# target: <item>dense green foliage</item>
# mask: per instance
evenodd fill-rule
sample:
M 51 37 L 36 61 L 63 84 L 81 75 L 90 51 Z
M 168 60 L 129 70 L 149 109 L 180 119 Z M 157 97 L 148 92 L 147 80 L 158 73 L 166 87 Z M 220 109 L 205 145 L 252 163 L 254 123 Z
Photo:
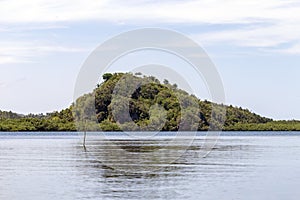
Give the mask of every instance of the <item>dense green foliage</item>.
M 71 109 L 68 108 L 63 110 L 59 112 L 55 112 L 44 115 L 40 114 L 41 115 L 35 115 L 31 114 L 23 116 L 16 114 L 17 113 L 7 112 L 8 113 L 12 113 L 8 117 L 4 117 L 7 115 L 1 115 L 0 120 L 0 131 L 75 131 L 76 129 L 74 124 L 74 120 L 72 114 Z
M 280 121 L 275 121 L 264 123 L 237 123 L 233 125 L 229 126 L 225 126 L 224 129 L 226 131 L 270 131 L 300 131 L 300 121 L 293 120 L 289 121 L 282 120 Z
M 162 83 L 154 77 L 147 77 L 140 74 L 120 73 L 111 74 L 107 73 L 102 76 L 104 81 L 100 84 L 90 93 L 82 96 L 70 107 L 59 112 L 35 115 L 31 114 L 27 115 L 20 115 L 15 113 L 0 111 L 0 131 L 73 131 L 80 130 L 95 131 L 99 130 L 108 131 L 153 131 L 157 130 L 170 131 L 175 131 L 180 130 L 184 131 L 197 130 L 201 131 L 208 130 L 245 131 L 285 131 L 289 130 L 294 131 L 300 131 L 300 121 L 275 121 L 271 119 L 263 117 L 249 111 L 249 110 L 236 107 L 215 104 L 208 101 L 202 101 L 182 90 L 177 88 L 176 84 L 171 85 L 166 79 Z M 224 119 L 223 114 L 226 108 L 226 114 Z
M 188 119 L 190 121 L 195 121 L 196 129 L 202 131 L 210 129 L 217 130 L 221 128 L 224 130 L 252 130 L 300 130 L 300 121 L 275 121 L 258 115 L 240 107 L 218 105 L 207 101 L 202 101 L 182 90 L 178 89 L 176 84 L 172 85 L 165 79 L 163 84 L 154 77 L 141 77 L 141 73 L 135 75 L 118 73 L 116 74 L 106 74 L 102 77 L 105 81 L 97 86 L 93 93 L 85 95 L 77 100 L 76 104 L 79 105 L 76 116 L 77 119 L 83 119 L 100 124 L 100 130 L 109 131 L 117 131 L 121 130 L 132 131 L 144 131 L 161 130 L 166 131 L 189 130 L 195 130 L 195 127 L 185 127 L 182 118 Z M 224 123 L 224 127 L 222 127 L 223 121 L 221 114 L 222 108 L 226 108 L 226 115 Z M 134 90 L 126 89 L 133 87 L 132 85 L 141 85 Z M 115 89 L 121 86 L 126 86 L 124 91 Z M 121 114 L 130 112 L 130 117 Z M 212 112 L 212 106 L 219 111 Z M 98 130 L 95 124 L 92 130 Z M 124 95 L 119 96 L 115 93 L 121 93 Z M 159 121 L 165 117 L 166 121 Z M 181 114 L 188 115 L 182 117 Z M 163 124 L 162 128 L 158 124 Z M 158 109 L 161 105 L 161 110 Z M 119 98 L 112 98 L 117 96 Z M 90 116 L 86 118 L 83 116 Z

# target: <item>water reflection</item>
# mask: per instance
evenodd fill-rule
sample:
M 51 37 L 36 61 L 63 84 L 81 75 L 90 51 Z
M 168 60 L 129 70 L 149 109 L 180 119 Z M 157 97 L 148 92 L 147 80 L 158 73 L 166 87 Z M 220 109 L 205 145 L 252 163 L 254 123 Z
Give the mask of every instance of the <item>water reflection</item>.
M 139 178 L 139 177 L 148 178 L 146 177 L 173 176 L 180 176 L 183 174 L 175 172 L 187 172 L 190 170 L 195 170 L 189 172 L 194 172 L 201 169 L 204 174 L 206 166 L 213 167 L 213 166 L 230 167 L 248 167 L 253 165 L 244 162 L 255 156 L 255 147 L 254 145 L 244 144 L 231 145 L 224 142 L 216 146 L 211 153 L 211 155 L 206 158 L 199 157 L 197 152 L 201 150 L 202 139 L 198 139 L 179 157 L 174 157 L 178 155 L 176 151 L 181 148 L 179 143 L 178 146 L 168 146 L 166 140 L 147 140 L 143 141 L 121 140 L 114 139 L 110 140 L 105 139 L 103 140 L 95 138 L 87 143 L 89 143 L 87 150 L 83 153 L 84 159 L 87 163 L 84 167 L 88 166 L 100 169 L 101 174 L 104 178 L 124 176 Z M 78 150 L 83 152 L 82 147 L 78 146 Z
M 255 165 L 245 161 L 254 156 L 249 154 L 255 147 L 248 143 L 244 144 L 239 141 L 232 141 L 227 144 L 227 141 L 223 141 L 215 147 L 213 152 L 207 158 L 201 158 L 197 156 L 197 152 L 201 149 L 202 139 L 197 139 L 185 152 L 182 156 L 170 162 L 168 158 L 178 154 L 171 154 L 181 147 L 179 146 L 164 146 L 168 142 L 165 140 L 149 140 L 143 141 L 119 140 L 115 139 L 109 140 L 94 139 L 87 142 L 87 151 L 83 155 L 89 159 L 84 160 L 86 163 L 81 170 L 86 171 L 89 176 L 88 181 L 94 180 L 98 185 L 102 185 L 97 190 L 102 199 L 183 199 L 198 193 L 205 192 L 205 189 L 210 188 L 210 184 L 214 183 L 217 180 L 224 181 L 235 174 L 249 178 L 249 174 Z M 151 164 L 151 171 L 146 167 Z M 82 151 L 82 146 L 77 147 Z M 155 160 L 151 157 L 155 155 Z M 198 187 L 193 184 L 199 184 Z M 163 152 L 158 150 L 164 149 Z
M 156 140 L 150 139 L 137 140 L 131 139 L 110 139 L 104 138 L 100 136 L 98 137 L 94 136 L 88 138 L 86 142 L 86 151 L 87 155 L 102 163 L 104 166 L 127 173 L 147 173 L 155 171 L 167 167 L 172 163 L 180 158 L 186 152 L 187 148 L 187 141 L 190 141 L 190 139 L 183 138 L 175 141 L 171 139 L 161 138 Z

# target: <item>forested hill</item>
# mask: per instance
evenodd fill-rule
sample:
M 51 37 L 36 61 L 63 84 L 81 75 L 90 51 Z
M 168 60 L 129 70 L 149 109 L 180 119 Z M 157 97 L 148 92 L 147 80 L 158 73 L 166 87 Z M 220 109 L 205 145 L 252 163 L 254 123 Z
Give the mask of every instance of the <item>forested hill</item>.
M 83 125 L 85 130 L 93 130 L 116 131 L 124 130 L 131 131 L 153 131 L 158 129 L 164 131 L 191 130 L 191 127 L 185 127 L 181 120 L 185 118 L 192 122 L 192 130 L 207 131 L 209 127 L 215 129 L 221 128 L 226 131 L 247 131 L 245 130 L 269 131 L 300 130 L 300 121 L 275 121 L 271 119 L 260 116 L 245 109 L 238 107 L 218 105 L 204 100 L 200 100 L 184 91 L 177 88 L 177 84 L 171 84 L 166 80 L 162 83 L 154 77 L 147 77 L 140 74 L 118 73 L 112 74 L 108 73 L 103 75 L 103 82 L 98 84 L 92 93 L 83 95 L 70 107 L 59 112 L 36 115 L 21 115 L 10 112 L 0 112 L 0 131 L 77 131 L 79 127 L 75 125 L 74 118 L 79 122 L 95 121 L 94 124 Z M 122 85 L 130 88 L 130 84 L 135 84 L 137 83 L 143 83 L 127 96 L 120 98 L 114 98 L 116 88 Z M 226 108 L 226 119 L 223 126 L 221 114 L 217 112 L 212 112 L 212 106 L 217 107 L 222 106 Z M 124 115 L 124 109 L 127 105 L 130 119 Z M 122 116 L 118 118 L 118 124 L 115 120 L 115 116 Z M 185 111 L 183 112 L 182 105 Z
M 102 130 L 108 131 L 113 130 L 142 131 L 152 131 L 156 130 L 161 118 L 167 118 L 160 130 L 166 131 L 189 130 L 192 127 L 180 127 L 180 123 L 182 118 L 181 106 L 185 106 L 185 114 L 189 117 L 188 121 L 196 121 L 197 130 L 208 130 L 214 119 L 213 128 L 219 129 L 222 126 L 220 112 L 213 113 L 214 117 L 212 120 L 212 103 L 208 101 L 202 101 L 182 90 L 177 88 L 177 84 L 170 84 L 166 79 L 162 83 L 154 77 L 149 77 L 138 75 L 118 73 L 114 74 L 103 74 L 104 82 L 98 85 L 92 94 L 88 94 L 77 100 L 76 104 L 80 105 L 76 112 L 75 118 L 80 119 L 84 119 L 83 113 L 87 113 L 89 107 L 94 106 L 96 111 L 96 119 L 99 123 Z M 246 109 L 238 108 L 231 106 L 226 106 L 227 111 L 226 116 L 225 126 L 233 128 L 237 123 L 246 124 L 259 124 L 273 121 L 272 120 L 253 113 Z M 117 91 L 120 93 L 127 93 L 126 88 L 136 87 L 133 85 L 142 85 L 134 90 L 129 92 L 130 95 L 126 95 L 116 98 L 112 101 L 113 96 L 116 92 L 118 87 L 125 86 L 122 91 Z M 149 111 L 154 104 L 160 105 L 166 112 L 164 117 L 160 116 L 162 111 L 153 109 L 150 113 Z M 130 119 L 123 117 L 124 109 L 129 104 Z M 114 115 L 121 116 L 120 123 L 116 124 Z M 95 96 L 95 104 L 89 106 L 86 102 L 92 102 L 87 99 L 93 99 Z M 217 122 L 220 118 L 220 123 Z M 196 107 L 200 108 L 198 111 Z

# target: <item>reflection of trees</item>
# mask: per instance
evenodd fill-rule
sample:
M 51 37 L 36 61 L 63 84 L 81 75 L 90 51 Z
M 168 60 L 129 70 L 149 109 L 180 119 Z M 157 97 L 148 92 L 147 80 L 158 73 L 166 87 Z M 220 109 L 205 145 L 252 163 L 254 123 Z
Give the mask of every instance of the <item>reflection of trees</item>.
M 91 159 L 86 160 L 93 163 L 96 162 L 100 163 L 96 167 L 104 168 L 107 173 L 134 174 L 142 174 L 147 173 L 152 174 L 158 171 L 172 170 L 168 166 L 175 161 L 178 164 L 187 162 L 184 159 L 180 160 L 177 159 L 185 152 L 186 146 L 181 144 L 185 141 L 180 141 L 176 144 L 170 144 L 168 140 L 115 140 L 103 139 L 103 137 L 97 136 L 87 137 L 87 154 Z M 171 168 L 174 169 L 174 166 Z

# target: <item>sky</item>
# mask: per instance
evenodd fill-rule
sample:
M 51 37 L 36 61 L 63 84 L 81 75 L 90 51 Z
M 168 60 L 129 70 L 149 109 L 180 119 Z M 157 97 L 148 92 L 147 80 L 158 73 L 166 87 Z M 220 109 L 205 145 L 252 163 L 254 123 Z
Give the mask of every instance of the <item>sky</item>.
M 293 0 L 195 0 L 180 1 L 134 0 L 123 1 L 119 0 L 90 0 L 82 1 L 76 0 L 70 1 L 30 0 L 26 1 L 8 0 L 0 0 L 0 110 L 10 110 L 20 113 L 43 113 L 66 108 L 72 103 L 73 99 L 75 82 L 81 67 L 91 52 L 99 45 L 112 37 L 121 33 L 135 29 L 149 27 L 164 28 L 176 31 L 185 35 L 195 41 L 204 49 L 215 65 L 222 79 L 226 98 L 226 104 L 230 104 L 243 107 L 264 116 L 276 119 L 300 119 L 300 65 L 300 2 Z M 131 63 L 125 59 L 123 65 Z M 210 99 L 204 94 L 203 99 Z

